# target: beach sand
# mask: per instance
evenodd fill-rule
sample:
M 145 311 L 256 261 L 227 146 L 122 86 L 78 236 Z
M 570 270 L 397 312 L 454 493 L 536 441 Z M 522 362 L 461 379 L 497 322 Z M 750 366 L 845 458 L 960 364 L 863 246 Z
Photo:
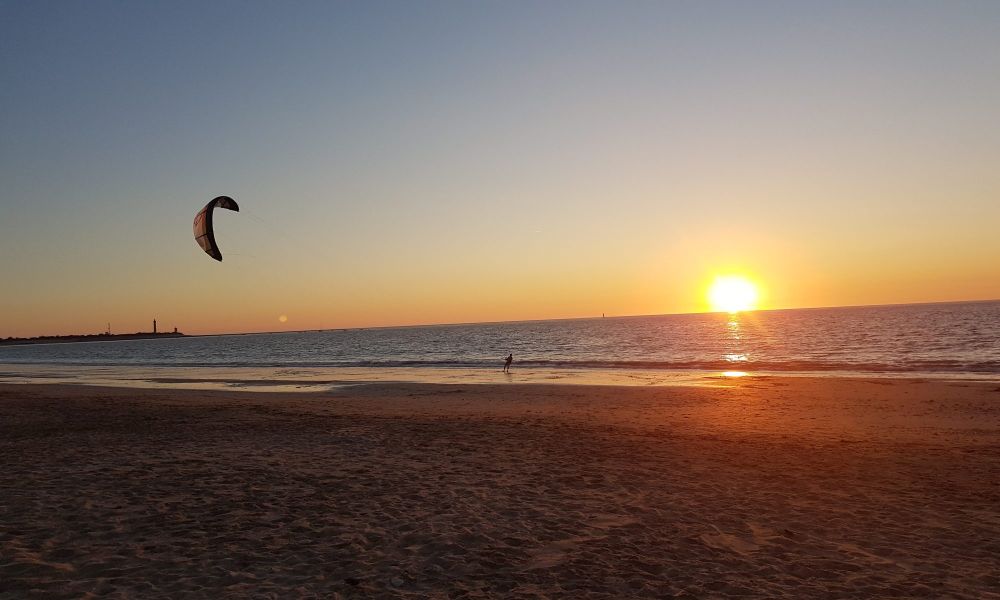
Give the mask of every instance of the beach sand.
M 717 381 L 714 387 L 615 387 L 536 385 L 368 385 L 312 395 L 24 385 L 0 385 L 0 597 L 229 597 L 590 598 L 691 597 L 843 598 L 854 597 L 1000 598 L 1000 388 L 996 383 L 752 377 Z

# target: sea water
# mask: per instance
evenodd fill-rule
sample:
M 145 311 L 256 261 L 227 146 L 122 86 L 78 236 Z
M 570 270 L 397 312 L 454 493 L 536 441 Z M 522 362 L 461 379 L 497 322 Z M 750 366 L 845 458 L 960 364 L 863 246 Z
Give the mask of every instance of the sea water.
M 404 373 L 456 373 L 479 370 L 498 371 L 508 353 L 514 354 L 515 373 L 643 372 L 668 374 L 672 372 L 819 373 L 833 374 L 1000 377 L 1000 301 L 764 311 L 733 314 L 714 313 L 313 331 L 14 346 L 0 346 L 0 380 L 43 367 L 109 373 L 126 368 L 141 369 L 142 378 L 189 372 L 244 373 L 278 372 L 316 377 L 326 372 L 368 373 L 360 379 L 408 379 Z

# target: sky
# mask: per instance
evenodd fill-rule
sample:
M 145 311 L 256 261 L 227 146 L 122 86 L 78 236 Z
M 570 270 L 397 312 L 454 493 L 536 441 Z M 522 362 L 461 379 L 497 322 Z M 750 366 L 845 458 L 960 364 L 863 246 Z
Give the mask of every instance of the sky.
M 760 285 L 762 308 L 1000 299 L 1000 2 L 836 2 L 65 2 L 0 0 L 0 337 L 151 329 L 151 321 L 189 333 L 264 331 L 707 311 L 705 288 L 716 275 L 742 274 Z M 193 242 L 192 217 L 211 197 L 234 196 L 243 210 L 217 213 L 216 232 L 225 260 L 214 262 Z

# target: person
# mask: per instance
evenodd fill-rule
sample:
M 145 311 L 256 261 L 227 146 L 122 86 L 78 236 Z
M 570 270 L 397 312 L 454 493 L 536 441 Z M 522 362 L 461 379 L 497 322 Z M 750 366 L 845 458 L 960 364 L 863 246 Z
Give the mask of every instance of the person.
M 509 373 L 509 369 L 513 360 L 512 353 L 510 353 L 506 359 L 503 371 Z

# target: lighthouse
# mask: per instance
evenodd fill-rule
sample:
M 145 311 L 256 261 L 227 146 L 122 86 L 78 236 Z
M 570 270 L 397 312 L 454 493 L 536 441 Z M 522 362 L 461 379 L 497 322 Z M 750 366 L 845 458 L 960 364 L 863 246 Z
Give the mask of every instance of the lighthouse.
M 153 323 L 153 334 L 156 334 L 157 332 L 157 328 L 156 321 L 154 318 Z

